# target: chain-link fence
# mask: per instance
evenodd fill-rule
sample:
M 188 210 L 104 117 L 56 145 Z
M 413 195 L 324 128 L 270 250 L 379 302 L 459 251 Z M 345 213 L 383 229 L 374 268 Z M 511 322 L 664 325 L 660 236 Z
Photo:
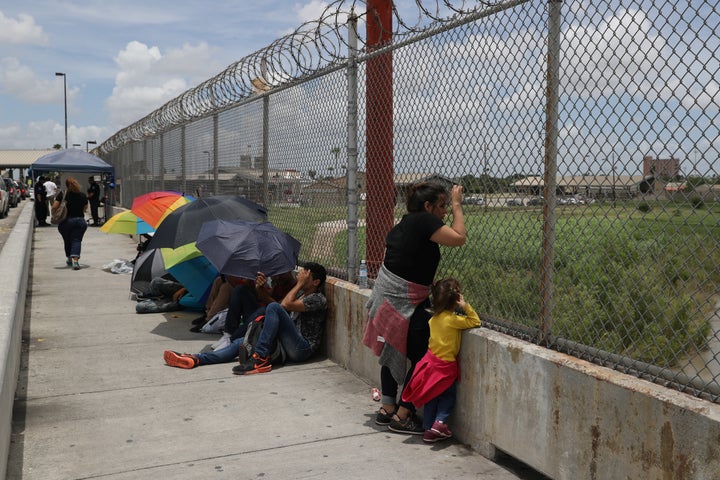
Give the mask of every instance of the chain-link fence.
M 720 398 L 720 181 L 718 162 L 720 2 L 539 2 L 417 2 L 411 6 L 393 5 L 393 31 L 360 2 L 334 2 L 318 20 L 246 58 L 110 138 L 97 151 L 116 168 L 115 201 L 128 208 L 136 195 L 161 188 L 200 195 L 227 194 L 243 196 L 268 206 L 270 220 L 302 242 L 301 258 L 325 264 L 335 275 L 353 280 L 360 259 L 367 258 L 372 273 L 382 259 L 385 234 L 404 213 L 404 191 L 411 183 L 427 180 L 464 185 L 468 243 L 461 249 L 444 249 L 438 278 L 451 275 L 461 279 L 467 296 L 487 326 L 717 402 Z

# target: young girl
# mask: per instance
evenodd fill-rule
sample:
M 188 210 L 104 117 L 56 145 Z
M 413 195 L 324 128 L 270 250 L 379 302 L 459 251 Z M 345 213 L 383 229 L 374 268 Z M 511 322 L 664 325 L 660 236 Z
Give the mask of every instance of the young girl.
M 416 406 L 425 405 L 423 424 L 424 431 L 423 441 L 431 443 L 451 437 L 452 433 L 445 423 L 455 404 L 456 396 L 456 381 L 459 376 L 459 367 L 456 357 L 460 348 L 462 330 L 480 326 L 481 322 L 478 315 L 470 305 L 465 302 L 460 290 L 460 283 L 454 277 L 438 281 L 432 288 L 433 310 L 434 314 L 429 322 L 430 330 L 429 349 L 418 363 L 408 384 L 405 388 L 402 397 L 403 401 L 411 402 Z M 455 313 L 461 309 L 462 314 Z

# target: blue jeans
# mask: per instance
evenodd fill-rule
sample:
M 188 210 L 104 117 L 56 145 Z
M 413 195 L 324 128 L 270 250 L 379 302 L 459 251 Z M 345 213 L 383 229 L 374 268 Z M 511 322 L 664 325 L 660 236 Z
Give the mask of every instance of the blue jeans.
M 227 363 L 231 362 L 237 358 L 244 338 L 242 337 L 232 341 L 230 344 L 222 348 L 211 352 L 207 352 L 196 354 L 196 355 L 199 360 L 199 365 L 204 365 L 222 363 Z
M 68 217 L 66 220 L 58 225 L 58 230 L 63 238 L 64 244 L 64 248 L 66 257 L 75 257 L 79 258 L 81 253 L 81 244 L 85 233 L 87 229 L 87 223 L 83 217 Z
M 224 330 L 231 334 L 231 340 L 244 337 L 247 327 L 252 320 L 263 313 L 260 305 L 254 293 L 248 286 L 242 285 L 234 288 L 231 294 Z
M 288 360 L 294 362 L 302 362 L 308 359 L 313 353 L 312 349 L 309 343 L 298 331 L 289 315 L 279 303 L 272 303 L 266 307 L 264 324 L 255 349 L 258 355 L 266 357 L 271 354 L 271 345 L 276 338 L 279 341 L 285 351 Z
M 456 382 L 439 395 L 425 404 L 423 414 L 423 428 L 428 431 L 436 420 L 444 423 L 454 408 L 456 401 Z

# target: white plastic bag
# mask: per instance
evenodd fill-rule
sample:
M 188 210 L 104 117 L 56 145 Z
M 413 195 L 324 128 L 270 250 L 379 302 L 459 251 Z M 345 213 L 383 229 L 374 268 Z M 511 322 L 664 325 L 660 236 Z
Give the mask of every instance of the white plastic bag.
M 225 325 L 226 318 L 228 309 L 224 309 L 217 313 L 207 322 L 202 326 L 201 331 L 204 333 L 221 333 Z
M 231 336 L 229 332 L 224 332 L 221 338 L 216 342 L 211 345 L 212 350 L 218 350 L 226 346 L 230 345 L 231 341 L 230 340 Z
M 122 274 L 133 273 L 134 265 L 131 261 L 123 259 L 115 259 L 101 268 L 105 271 L 116 274 Z

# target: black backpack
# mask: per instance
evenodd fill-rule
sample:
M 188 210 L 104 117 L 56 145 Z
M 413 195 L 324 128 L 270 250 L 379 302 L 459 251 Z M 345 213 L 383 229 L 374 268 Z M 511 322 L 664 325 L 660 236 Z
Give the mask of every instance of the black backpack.
M 255 351 L 255 347 L 259 339 L 264 323 L 265 315 L 260 315 L 250 322 L 245 333 L 241 347 L 238 355 L 239 363 L 243 364 L 252 356 Z M 280 342 L 275 338 L 271 345 L 270 363 L 275 367 L 284 364 L 286 357 L 285 352 Z

